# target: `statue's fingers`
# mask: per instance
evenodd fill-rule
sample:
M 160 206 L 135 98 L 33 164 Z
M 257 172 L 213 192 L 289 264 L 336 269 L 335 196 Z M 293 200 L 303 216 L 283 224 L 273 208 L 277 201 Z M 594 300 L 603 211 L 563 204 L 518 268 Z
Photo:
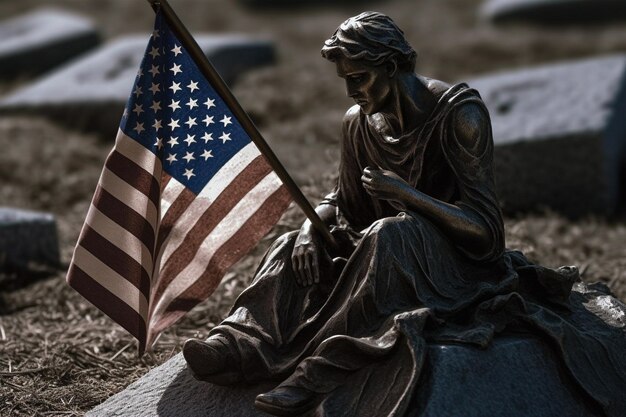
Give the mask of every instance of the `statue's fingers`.
M 307 283 L 307 285 L 311 285 L 313 284 L 312 263 L 312 252 L 307 252 L 304 258 L 304 267 Z
M 319 256 L 317 252 L 314 252 L 312 256 L 312 265 L 314 281 L 317 285 L 320 281 L 320 275 L 319 260 Z
M 303 281 L 302 280 L 300 264 L 301 264 L 301 256 L 299 253 L 295 253 L 292 257 L 292 267 L 296 280 L 297 284 L 302 285 Z

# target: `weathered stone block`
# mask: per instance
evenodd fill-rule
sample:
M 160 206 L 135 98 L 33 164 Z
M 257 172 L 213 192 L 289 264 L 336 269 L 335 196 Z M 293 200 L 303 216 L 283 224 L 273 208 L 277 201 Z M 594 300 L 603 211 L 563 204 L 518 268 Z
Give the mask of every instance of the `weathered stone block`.
M 481 10 L 483 17 L 497 23 L 501 23 L 515 21 L 556 24 L 589 23 L 601 21 L 610 21 L 620 19 L 626 19 L 626 3 L 622 0 L 489 0 L 483 6 Z
M 42 72 L 60 64 L 75 56 L 95 47 L 100 41 L 99 34 L 91 21 L 81 16 L 61 10 L 45 8 L 11 19 L 0 22 L 0 77 L 6 78 L 24 75 L 30 75 Z
M 492 120 L 495 149 L 495 169 L 498 195 L 505 211 L 512 212 L 547 207 L 573 217 L 589 213 L 610 214 L 615 212 L 624 196 L 624 169 L 626 158 L 626 119 L 623 114 L 626 103 L 626 55 L 618 55 L 581 61 L 568 62 L 492 75 L 468 81 L 469 85 L 480 92 L 489 110 Z
M 147 36 L 132 36 L 119 39 L 56 71 L 27 87 L 0 101 L 0 112 L 30 112 L 47 115 L 72 127 L 101 133 L 113 139 L 147 44 Z M 197 42 L 225 81 L 232 82 L 244 71 L 255 67 L 272 63 L 274 59 L 274 46 L 270 41 L 254 40 L 243 36 L 233 35 L 201 35 L 196 37 Z
M 549 348 L 535 339 L 503 338 L 497 340 L 486 350 L 460 345 L 433 345 L 429 347 L 424 371 L 415 394 L 414 400 L 407 417 L 442 417 L 463 416 L 520 417 L 525 416 L 560 417 L 566 415 L 572 417 L 590 417 L 598 415 L 596 408 L 570 380 Z M 254 398 L 257 394 L 272 389 L 273 385 L 226 387 L 220 387 L 196 381 L 187 370 L 184 359 L 179 354 L 88 413 L 86 417 L 107 417 L 137 415 L 148 417 L 179 415 L 201 417 L 257 417 L 268 416 L 253 408 Z M 329 404 L 328 410 L 336 409 Z
M 56 267 L 60 265 L 59 245 L 55 218 L 51 214 L 35 212 L 17 209 L 0 207 L 0 271 L 27 270 L 31 265 L 48 266 Z

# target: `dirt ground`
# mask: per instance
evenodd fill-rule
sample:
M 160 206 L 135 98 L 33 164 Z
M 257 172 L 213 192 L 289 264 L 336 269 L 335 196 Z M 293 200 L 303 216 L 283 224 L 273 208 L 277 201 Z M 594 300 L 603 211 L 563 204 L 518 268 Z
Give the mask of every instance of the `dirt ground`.
M 339 126 L 344 111 L 351 104 L 332 66 L 318 55 L 322 43 L 345 18 L 367 9 L 383 11 L 395 19 L 419 53 L 418 72 L 450 82 L 487 72 L 536 64 L 626 51 L 626 25 L 618 23 L 581 27 L 490 26 L 477 18 L 478 0 L 392 0 L 289 10 L 246 9 L 233 0 L 170 0 L 192 33 L 235 31 L 275 40 L 279 57 L 277 65 L 248 73 L 235 84 L 234 92 L 314 204 L 331 188 L 337 165 Z M 22 290 L 0 293 L 0 416 L 81 415 L 178 352 L 186 337 L 202 337 L 225 315 L 237 294 L 246 286 L 266 246 L 280 233 L 298 227 L 304 218 L 300 211 L 292 207 L 256 250 L 229 273 L 217 292 L 179 323 L 164 333 L 152 353 L 137 359 L 135 340 L 66 285 L 63 270 Z M 40 117 L 2 116 L 0 120 L 0 205 L 48 211 L 57 215 L 63 262 L 68 263 L 105 157 L 113 142 L 113 138 L 77 132 Z M 626 217 L 611 219 L 589 217 L 573 222 L 553 213 L 533 213 L 506 218 L 507 246 L 524 251 L 531 258 L 548 266 L 578 264 L 586 281 L 605 281 L 622 300 L 626 300 Z M 154 14 L 144 0 L 58 0 L 54 3 L 94 18 L 107 40 L 126 33 L 150 33 Z M 7 18 L 44 3 L 36 0 L 0 1 L 0 18 Z M 0 94 L 5 94 L 30 81 L 22 79 L 0 83 Z

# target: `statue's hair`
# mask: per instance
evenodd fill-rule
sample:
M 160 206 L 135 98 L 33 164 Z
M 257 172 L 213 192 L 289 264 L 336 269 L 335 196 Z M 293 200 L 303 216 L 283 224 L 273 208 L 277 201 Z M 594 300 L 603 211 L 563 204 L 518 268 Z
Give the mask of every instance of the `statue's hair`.
M 364 60 L 374 65 L 380 65 L 391 60 L 395 60 L 400 70 L 414 72 L 417 54 L 404 37 L 404 32 L 386 15 L 376 12 L 365 12 L 348 19 L 340 25 L 331 38 L 325 41 L 324 46 L 321 51 L 323 57 L 333 62 L 342 57 L 352 60 Z

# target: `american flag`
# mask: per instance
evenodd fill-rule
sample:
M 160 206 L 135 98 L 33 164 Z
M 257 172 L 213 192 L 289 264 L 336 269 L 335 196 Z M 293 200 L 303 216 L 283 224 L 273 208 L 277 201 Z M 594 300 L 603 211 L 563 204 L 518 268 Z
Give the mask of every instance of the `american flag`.
M 222 99 L 206 79 L 168 26 L 161 14 L 157 13 L 155 26 L 121 121 L 114 147 L 107 158 L 72 259 L 67 277 L 68 284 L 138 339 L 140 352 L 151 346 L 159 334 L 214 291 L 228 269 L 255 246 L 278 220 L 291 201 L 288 192 Z

